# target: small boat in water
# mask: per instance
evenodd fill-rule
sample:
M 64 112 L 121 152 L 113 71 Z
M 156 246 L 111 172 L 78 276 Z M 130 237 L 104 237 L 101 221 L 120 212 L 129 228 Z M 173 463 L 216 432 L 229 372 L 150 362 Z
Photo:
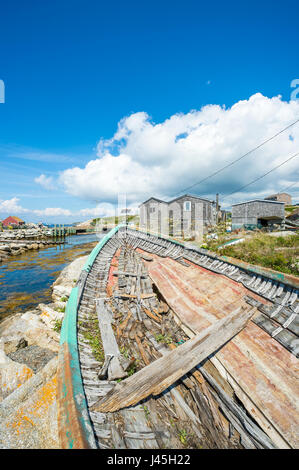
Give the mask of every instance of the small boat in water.
M 185 246 L 177 241 L 121 225 L 108 232 L 91 253 L 69 298 L 61 334 L 58 377 L 58 423 L 61 448 L 162 449 L 211 448 L 297 448 L 299 443 L 298 416 L 299 282 L 297 278 L 214 255 L 190 245 Z

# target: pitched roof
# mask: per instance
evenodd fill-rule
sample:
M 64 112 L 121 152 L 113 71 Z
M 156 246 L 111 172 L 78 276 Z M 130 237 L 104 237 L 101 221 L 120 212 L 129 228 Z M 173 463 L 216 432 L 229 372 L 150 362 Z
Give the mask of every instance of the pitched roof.
M 24 221 L 18 217 L 16 216 L 10 216 L 6 218 L 7 219 L 2 220 L 2 223 L 8 222 L 9 223 L 20 223 L 20 222 L 24 223 Z
M 188 197 L 193 198 L 211 203 L 213 203 L 214 202 L 210 200 L 205 198 L 189 194 L 185 194 L 173 199 L 172 199 L 169 201 L 164 201 L 160 199 L 153 197 L 151 197 L 142 203 L 141 203 L 139 207 L 144 204 L 152 200 L 154 200 L 161 203 L 168 204 L 169 204 L 184 197 Z
M 152 200 L 156 200 L 155 201 L 167 204 L 167 202 L 160 199 L 153 197 L 148 198 L 146 201 L 145 201 L 141 203 L 139 207 L 144 204 L 145 204 L 150 201 Z
M 238 203 L 232 204 L 232 207 L 238 205 L 240 205 L 255 202 L 260 202 L 274 204 L 284 204 L 284 202 L 275 201 L 271 200 L 259 199 L 254 199 L 256 200 L 251 200 Z
M 193 198 L 200 200 L 206 201 L 207 202 L 212 203 L 212 201 L 208 199 L 198 196 L 197 196 L 190 194 L 185 194 L 180 196 L 176 198 L 175 198 L 168 202 L 168 204 L 180 199 L 184 197 L 188 197 Z

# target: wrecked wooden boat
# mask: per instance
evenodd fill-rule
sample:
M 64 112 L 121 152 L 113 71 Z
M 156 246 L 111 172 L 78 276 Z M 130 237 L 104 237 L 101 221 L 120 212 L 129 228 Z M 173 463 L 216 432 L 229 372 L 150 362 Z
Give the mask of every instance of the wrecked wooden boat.
M 91 253 L 69 298 L 61 333 L 58 378 L 58 423 L 61 447 L 66 448 L 160 449 L 199 448 L 297 448 L 299 443 L 298 415 L 299 281 L 297 277 L 285 275 L 212 254 L 205 250 L 184 246 L 176 241 L 118 225 L 103 238 Z

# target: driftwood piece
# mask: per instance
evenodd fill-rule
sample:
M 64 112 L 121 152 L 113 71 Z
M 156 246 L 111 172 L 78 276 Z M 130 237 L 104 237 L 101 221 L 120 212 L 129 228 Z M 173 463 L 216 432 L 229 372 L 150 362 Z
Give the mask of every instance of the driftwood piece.
M 141 400 L 151 395 L 157 395 L 161 393 L 223 345 L 243 329 L 255 311 L 255 308 L 242 311 L 239 307 L 238 309 L 222 319 L 216 322 L 197 335 L 193 338 L 163 356 L 124 381 L 116 385 L 113 391 L 109 392 L 105 398 L 97 402 L 92 408 L 97 411 L 112 412 L 137 403 Z
M 142 267 L 139 263 L 137 267 L 136 287 L 137 303 L 136 307 L 138 320 L 141 321 L 142 321 L 142 317 L 140 312 L 141 288 L 141 273 Z

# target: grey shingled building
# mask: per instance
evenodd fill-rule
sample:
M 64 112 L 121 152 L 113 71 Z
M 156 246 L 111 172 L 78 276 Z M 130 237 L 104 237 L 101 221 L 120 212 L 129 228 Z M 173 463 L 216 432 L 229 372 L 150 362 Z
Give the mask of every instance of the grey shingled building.
M 268 196 L 264 199 L 267 200 L 275 201 L 279 202 L 283 202 L 287 205 L 292 205 L 292 196 L 287 193 L 279 193 Z
M 167 202 L 153 197 L 151 197 L 140 205 L 140 228 L 147 231 L 178 237 L 190 237 L 194 236 L 200 238 L 207 230 L 207 228 L 216 224 L 216 206 L 214 202 L 207 199 L 187 194 Z
M 282 225 L 285 217 L 284 210 L 284 203 L 270 200 L 258 200 L 258 199 L 232 205 L 232 231 L 240 228 L 251 229 L 267 227 L 271 227 L 275 224 Z

